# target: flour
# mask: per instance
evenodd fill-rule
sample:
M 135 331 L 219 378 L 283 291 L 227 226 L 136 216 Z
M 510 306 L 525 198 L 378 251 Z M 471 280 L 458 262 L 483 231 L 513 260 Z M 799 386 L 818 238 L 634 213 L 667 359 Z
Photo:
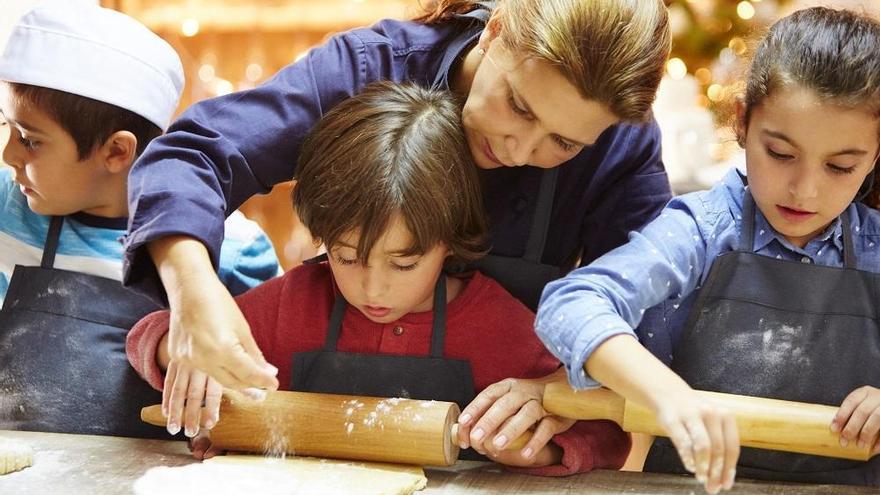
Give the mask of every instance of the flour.
M 153 467 L 134 483 L 133 490 L 136 495 L 171 495 L 199 493 L 210 493 L 214 495 L 240 495 L 244 493 L 254 493 L 270 495 L 304 495 L 357 493 L 367 495 L 408 495 L 424 487 L 427 481 L 421 468 L 368 463 L 357 463 L 310 458 L 269 459 L 253 456 L 219 456 L 204 462 L 180 467 Z

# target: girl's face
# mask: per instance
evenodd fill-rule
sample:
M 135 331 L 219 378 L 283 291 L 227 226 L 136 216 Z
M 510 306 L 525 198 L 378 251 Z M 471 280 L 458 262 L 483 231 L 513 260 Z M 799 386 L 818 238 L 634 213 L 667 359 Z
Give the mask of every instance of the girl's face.
M 750 188 L 757 205 L 775 230 L 795 246 L 803 247 L 841 214 L 853 200 L 863 182 L 873 167 L 878 156 L 880 120 L 866 110 L 848 108 L 820 100 L 812 90 L 795 86 L 777 89 L 752 111 L 749 122 L 744 122 L 746 160 Z
M 481 168 L 488 169 L 509 166 L 531 165 L 543 168 L 553 168 L 574 157 L 586 146 L 592 145 L 603 131 L 619 120 L 603 104 L 582 98 L 575 86 L 550 64 L 541 60 L 520 56 L 505 48 L 489 26 L 483 33 L 478 46 L 485 50 L 485 55 L 479 56 L 475 47 L 462 67 L 462 89 L 467 89 L 467 97 L 461 114 L 469 147 L 475 162 Z
M 411 245 L 412 239 L 403 219 L 398 213 L 391 218 L 387 229 L 374 245 L 366 265 L 356 260 L 356 250 L 360 235 L 356 232 L 351 232 L 341 237 L 338 242 L 329 249 L 329 263 L 336 282 L 345 299 L 372 321 L 378 323 L 389 323 L 397 320 L 409 313 L 429 311 L 432 307 L 435 283 L 440 275 L 445 260 L 449 253 L 445 246 L 437 245 L 424 254 L 407 256 L 402 255 Z

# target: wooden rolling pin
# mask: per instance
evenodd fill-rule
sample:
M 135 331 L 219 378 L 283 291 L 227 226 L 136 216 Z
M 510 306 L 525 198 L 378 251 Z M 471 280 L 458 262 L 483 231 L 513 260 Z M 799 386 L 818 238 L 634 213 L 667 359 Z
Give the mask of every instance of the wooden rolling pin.
M 452 465 L 457 459 L 460 447 L 453 441 L 451 430 L 460 412 L 457 404 L 448 402 L 379 398 L 281 391 L 267 393 L 267 399 L 259 402 L 233 396 L 224 396 L 220 410 L 220 419 L 211 431 L 211 444 L 222 449 L 266 453 L 293 453 L 300 455 L 381 462 L 444 466 Z M 159 405 L 142 408 L 141 420 L 159 426 L 167 424 Z
M 830 424 L 837 411 L 837 407 L 719 393 L 698 391 L 708 400 L 731 411 L 736 418 L 741 444 L 749 447 L 866 461 L 871 457 L 871 446 L 859 449 L 855 441 L 846 448 L 839 445 L 839 435 L 830 431 Z M 626 400 L 612 391 L 603 388 L 576 392 L 566 382 L 551 382 L 546 387 L 543 400 L 544 409 L 554 414 L 574 419 L 608 419 L 616 422 L 626 431 L 662 436 L 667 436 L 650 410 Z

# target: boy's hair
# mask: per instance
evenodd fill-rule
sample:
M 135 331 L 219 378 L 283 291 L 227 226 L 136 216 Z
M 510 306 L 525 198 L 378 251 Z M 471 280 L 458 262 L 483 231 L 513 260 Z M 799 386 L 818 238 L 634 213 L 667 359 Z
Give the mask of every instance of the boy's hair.
M 750 68 L 745 98 L 745 124 L 747 124 L 752 110 L 777 88 L 796 85 L 813 90 L 820 99 L 851 108 L 866 108 L 880 118 L 880 27 L 880 23 L 867 16 L 850 11 L 816 7 L 798 11 L 776 22 L 762 40 L 757 49 Z
M 149 142 L 162 134 L 162 129 L 143 117 L 128 110 L 104 102 L 58 90 L 25 84 L 7 83 L 13 98 L 31 105 L 35 108 L 46 113 L 72 137 L 76 144 L 80 161 L 86 159 L 115 132 L 125 130 L 133 133 L 137 140 L 136 157 L 141 154 Z
M 662 0 L 499 0 L 493 14 L 499 18 L 503 26 L 501 40 L 508 49 L 523 55 L 545 61 L 559 70 L 579 91 L 583 98 L 596 101 L 608 107 L 613 114 L 623 121 L 638 122 L 648 120 L 671 46 L 668 12 Z M 475 10 L 480 2 L 476 0 L 432 0 L 426 3 L 416 21 L 431 24 L 447 22 L 457 14 Z
M 460 117 L 460 103 L 448 92 L 423 88 L 415 85 L 380 82 L 369 85 L 359 94 L 340 103 L 327 113 L 309 134 L 302 147 L 296 175 L 297 183 L 293 193 L 294 208 L 311 234 L 330 248 L 346 233 L 357 232 L 360 236 L 357 252 L 358 261 L 366 261 L 375 243 L 385 232 L 392 214 L 399 212 L 414 240 L 406 255 L 425 253 L 439 243 L 445 243 L 456 261 L 472 261 L 485 253 L 484 239 L 486 224 L 477 172 L 463 134 Z

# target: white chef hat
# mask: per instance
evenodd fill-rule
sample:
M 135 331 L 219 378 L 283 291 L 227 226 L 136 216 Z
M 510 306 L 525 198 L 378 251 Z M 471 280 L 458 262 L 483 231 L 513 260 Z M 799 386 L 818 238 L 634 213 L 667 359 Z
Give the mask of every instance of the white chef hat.
M 184 82 L 183 69 L 178 55 L 170 45 L 133 18 L 116 11 L 78 0 L 51 0 L 35 7 L 26 13 L 14 27 L 0 61 L 0 80 L 54 89 L 112 104 L 140 115 L 164 130 L 168 125 L 178 104 Z

